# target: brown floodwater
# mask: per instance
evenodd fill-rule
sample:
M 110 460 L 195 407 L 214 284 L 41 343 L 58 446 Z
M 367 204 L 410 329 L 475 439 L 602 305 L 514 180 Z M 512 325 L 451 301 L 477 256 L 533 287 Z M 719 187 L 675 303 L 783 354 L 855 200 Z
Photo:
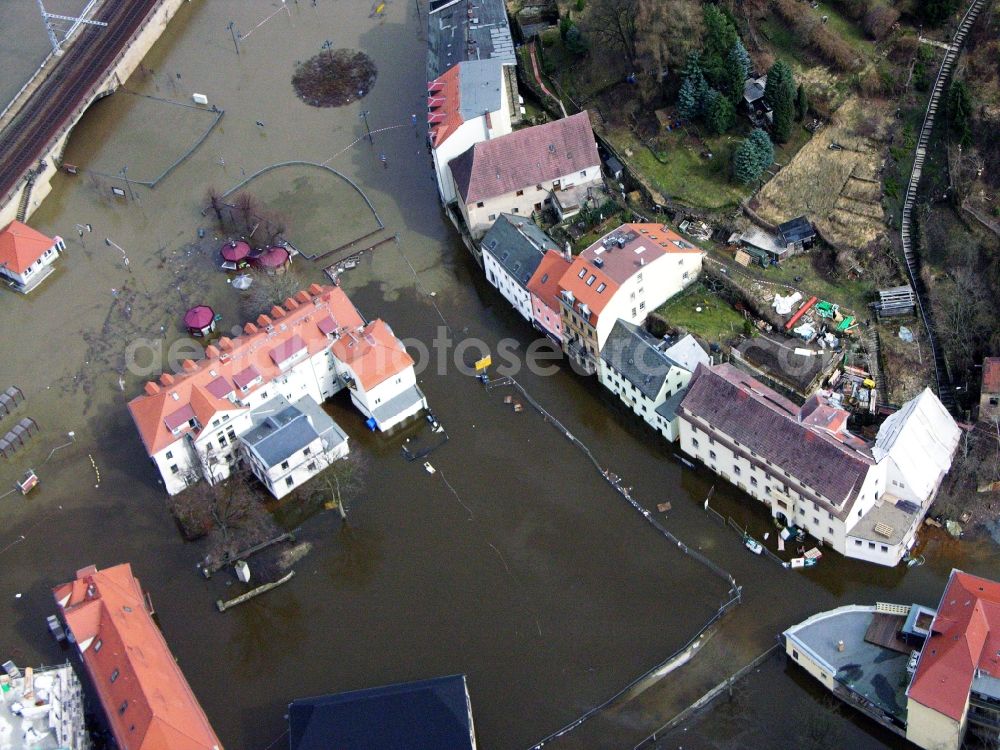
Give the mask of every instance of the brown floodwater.
M 513 412 L 502 388 L 489 392 L 454 366 L 422 372 L 420 382 L 451 440 L 430 456 L 437 475 L 401 457 L 403 435 L 372 436 L 344 398 L 332 401 L 330 411 L 373 465 L 364 490 L 352 504 L 346 529 L 331 512 L 304 521 L 300 535 L 314 546 L 289 584 L 221 615 L 213 602 L 237 589 L 223 573 L 206 582 L 194 570 L 204 548 L 181 540 L 165 508 L 165 497 L 124 407 L 143 380 L 123 367 L 127 349 L 138 341 L 163 341 L 163 351 L 181 336 L 179 320 L 188 305 L 206 301 L 223 315 L 222 330 L 239 323 L 239 297 L 216 267 L 217 233 L 199 209 L 206 188 L 228 189 L 268 165 L 292 161 L 326 162 L 364 189 L 386 226 L 401 242 L 382 245 L 343 277 L 344 286 L 366 317 L 384 317 L 399 335 L 431 343 L 445 320 L 456 339 L 476 336 L 492 348 L 508 337 L 526 348 L 533 333 L 488 286 L 439 208 L 423 133 L 410 126 L 410 115 L 425 110 L 425 43 L 415 4 L 389 2 L 383 19 L 369 18 L 369 4 L 330 0 L 289 2 L 287 14 L 270 2 L 196 2 L 185 5 L 127 86 L 132 92 L 188 103 L 192 92 L 203 93 L 226 114 L 200 147 L 153 190 L 86 173 L 61 177 L 31 223 L 42 231 L 63 234 L 69 246 L 56 274 L 28 298 L 2 292 L 0 386 L 19 385 L 29 398 L 17 415 L 34 417 L 43 430 L 16 457 L 0 460 L 0 495 L 30 466 L 42 479 L 35 493 L 0 498 L 0 645 L 1 657 L 32 665 L 66 658 L 46 633 L 44 617 L 54 610 L 49 590 L 84 565 L 130 561 L 154 600 L 166 638 L 225 746 L 253 750 L 282 746 L 286 705 L 293 698 L 460 672 L 468 675 L 480 745 L 486 748 L 525 748 L 612 694 L 683 646 L 726 598 L 727 584 L 661 537 L 606 484 L 578 449 L 534 411 Z M 715 479 L 677 464 L 669 447 L 622 411 L 595 383 L 563 368 L 548 378 L 522 372 L 517 379 L 651 509 L 667 500 L 674 506 L 662 523 L 736 577 L 744 598 L 693 660 L 551 745 L 559 747 L 631 747 L 732 671 L 769 647 L 780 630 L 814 612 L 849 602 L 889 601 L 935 603 L 951 567 L 996 575 L 995 547 L 933 538 L 923 568 L 884 570 L 828 555 L 811 571 L 786 571 L 745 551 L 734 532 L 709 520 L 700 505 Z M 86 169 L 143 176 L 178 157 L 205 125 L 205 117 L 179 126 L 175 109 L 159 118 L 154 100 L 122 94 L 103 100 L 89 111 L 71 138 L 65 159 Z M 371 220 L 349 186 L 310 167 L 288 167 L 263 177 L 259 187 L 289 215 L 288 237 L 316 253 L 367 232 Z M 380 70 L 370 95 L 341 109 L 315 109 L 297 100 L 289 82 L 296 62 L 314 54 L 325 43 L 367 51 Z M 718 484 L 712 505 L 761 535 L 768 519 L 732 488 Z M 324 280 L 320 265 L 300 259 L 293 270 L 304 284 Z M 245 35 L 237 57 L 227 26 L 231 19 Z M 112 185 L 133 188 L 136 201 L 109 198 Z M 359 142 L 367 109 L 375 143 Z M 94 230 L 80 237 L 74 225 L 90 223 Z

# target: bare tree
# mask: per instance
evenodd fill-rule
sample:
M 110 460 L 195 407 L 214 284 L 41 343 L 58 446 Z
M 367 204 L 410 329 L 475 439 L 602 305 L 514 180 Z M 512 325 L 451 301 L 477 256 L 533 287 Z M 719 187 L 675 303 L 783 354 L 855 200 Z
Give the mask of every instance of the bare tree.
M 197 482 L 169 500 L 169 508 L 188 539 L 208 536 L 208 558 L 213 559 L 230 559 L 242 550 L 271 538 L 279 532 L 277 526 L 261 502 L 263 495 L 260 487 L 247 471 L 237 471 L 226 480 L 212 485 L 205 481 Z
M 343 458 L 335 459 L 325 454 L 317 459 L 319 466 L 319 473 L 309 482 L 298 489 L 296 501 L 317 507 L 321 504 L 330 509 L 336 508 L 345 521 L 347 516 L 347 505 L 354 499 L 364 486 L 364 482 L 370 467 L 370 462 L 365 455 L 355 452 Z
M 224 224 L 224 218 L 223 211 L 226 205 L 222 196 L 219 190 L 213 186 L 210 186 L 206 189 L 203 201 L 203 211 L 207 211 L 211 210 L 216 216 L 217 221 L 221 228 Z
M 639 0 L 591 0 L 581 21 L 584 33 L 593 41 L 592 48 L 599 48 L 612 53 L 618 52 L 624 55 L 629 65 L 634 65 L 637 58 L 636 45 Z
M 262 313 L 266 313 L 274 304 L 279 304 L 303 288 L 302 283 L 293 270 L 289 269 L 286 273 L 271 275 L 261 272 L 253 273 L 254 282 L 241 299 L 240 306 L 244 317 L 251 319 Z
M 281 241 L 286 230 L 287 221 L 282 213 L 270 212 L 264 212 L 259 216 L 260 224 L 258 235 L 263 237 L 263 242 L 267 245 L 274 245 Z
M 261 212 L 261 207 L 259 201 L 253 194 L 244 191 L 237 195 L 234 202 L 239 233 L 245 236 L 249 236 L 253 234 L 256 226 L 259 221 L 259 216 Z
M 704 29 L 702 3 L 691 0 L 637 0 L 636 45 L 637 58 L 644 71 L 651 74 L 657 83 L 663 81 L 673 69 L 679 70 L 684 63 L 688 53 L 697 49 L 700 45 Z
M 974 269 L 968 266 L 955 268 L 949 280 L 940 283 L 934 296 L 936 307 L 936 329 L 944 344 L 956 372 L 964 372 L 975 362 L 983 345 L 987 340 L 991 332 L 989 312 L 992 301 L 981 275 Z

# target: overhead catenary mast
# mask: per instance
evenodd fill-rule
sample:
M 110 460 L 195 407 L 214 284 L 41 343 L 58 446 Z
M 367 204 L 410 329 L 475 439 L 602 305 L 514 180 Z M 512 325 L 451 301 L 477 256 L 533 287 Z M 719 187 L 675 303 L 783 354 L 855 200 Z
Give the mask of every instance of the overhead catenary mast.
M 43 0 L 37 0 L 38 7 L 51 45 L 53 55 L 58 56 L 62 55 L 61 43 L 51 22 L 53 19 L 73 22 L 62 41 L 67 41 L 81 24 L 85 24 L 97 26 L 107 26 L 106 22 L 88 20 L 86 16 L 97 2 L 97 0 L 92 0 L 84 7 L 79 16 L 70 16 L 50 13 L 45 9 Z

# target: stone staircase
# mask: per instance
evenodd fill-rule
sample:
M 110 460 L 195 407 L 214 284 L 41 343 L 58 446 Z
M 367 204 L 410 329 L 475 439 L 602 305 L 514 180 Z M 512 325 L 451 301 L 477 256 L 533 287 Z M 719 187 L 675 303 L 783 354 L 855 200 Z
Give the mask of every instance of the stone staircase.
M 16 214 L 16 220 L 22 223 L 26 221 L 28 208 L 29 208 L 31 195 L 35 179 L 33 174 L 27 178 L 24 186 Z
M 920 277 L 919 258 L 912 246 L 911 233 L 913 208 L 925 158 L 936 114 L 955 62 L 959 55 L 969 30 L 983 8 L 987 0 L 973 0 L 964 17 L 944 57 L 930 97 L 917 143 L 915 157 L 903 204 L 901 228 L 901 237 L 905 261 L 911 284 L 916 293 L 919 313 L 926 329 L 933 357 L 939 398 L 950 411 L 958 407 L 944 356 L 936 336 L 934 324 L 927 296 L 927 291 Z

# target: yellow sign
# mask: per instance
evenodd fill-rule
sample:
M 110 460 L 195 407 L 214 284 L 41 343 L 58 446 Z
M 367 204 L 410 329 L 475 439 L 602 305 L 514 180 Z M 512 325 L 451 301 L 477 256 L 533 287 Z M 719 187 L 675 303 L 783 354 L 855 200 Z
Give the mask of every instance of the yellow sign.
M 475 362 L 475 371 L 480 372 L 488 368 L 492 364 L 492 360 L 490 355 L 488 355 Z

